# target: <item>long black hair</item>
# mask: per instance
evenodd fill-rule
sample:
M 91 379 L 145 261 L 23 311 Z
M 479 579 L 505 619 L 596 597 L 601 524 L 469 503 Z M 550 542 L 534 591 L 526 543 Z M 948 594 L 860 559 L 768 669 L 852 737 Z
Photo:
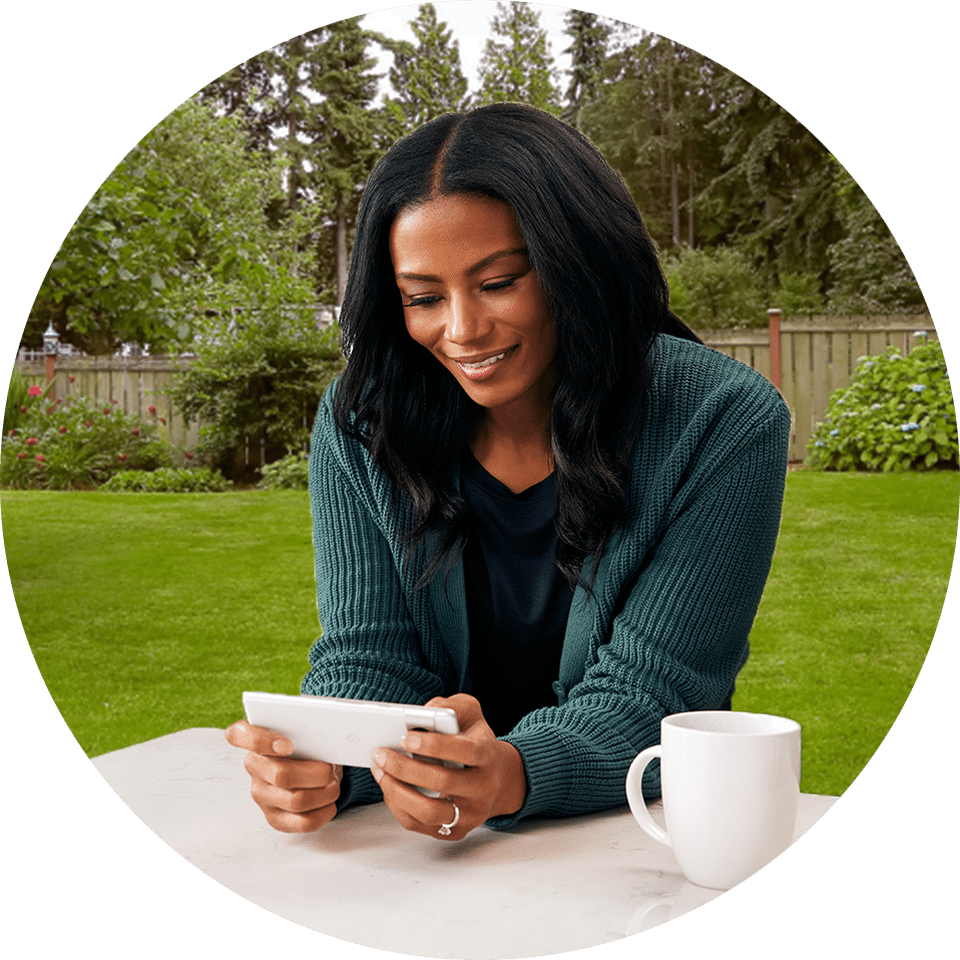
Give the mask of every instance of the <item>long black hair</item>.
M 483 195 L 505 202 L 513 212 L 555 324 L 557 377 L 550 422 L 556 489 L 557 562 L 570 583 L 586 583 L 581 571 L 587 555 L 599 556 L 626 512 L 629 456 L 640 428 L 651 346 L 661 331 L 697 341 L 696 335 L 668 310 L 668 290 L 654 245 L 621 178 L 584 136 L 548 113 L 517 103 L 500 103 L 437 118 L 396 143 L 374 169 L 360 204 L 351 267 L 340 317 L 348 363 L 335 395 L 334 415 L 339 429 L 360 440 L 393 481 L 395 498 L 412 504 L 412 520 L 404 536 L 413 547 L 432 531 L 439 535 L 421 585 L 460 554 L 469 529 L 469 509 L 454 479 L 456 466 L 483 413 L 435 358 L 407 334 L 389 249 L 389 230 L 401 210 L 433 198 L 454 194 Z

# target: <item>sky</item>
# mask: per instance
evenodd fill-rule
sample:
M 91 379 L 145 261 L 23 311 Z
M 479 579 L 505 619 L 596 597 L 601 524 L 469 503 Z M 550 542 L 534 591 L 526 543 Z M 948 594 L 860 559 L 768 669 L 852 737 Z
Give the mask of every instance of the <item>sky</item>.
M 462 66 L 472 91 L 477 88 L 477 73 L 486 40 L 491 34 L 491 22 L 496 11 L 497 3 L 486 0 L 440 0 L 435 3 L 439 21 L 446 22 L 459 46 Z M 394 39 L 414 39 L 408 24 L 416 15 L 419 3 L 370 12 L 362 23 L 368 29 L 378 31 Z M 565 69 L 569 62 L 569 57 L 562 54 L 570 39 L 562 34 L 567 7 L 541 4 L 530 4 L 540 15 L 542 26 L 546 29 L 554 57 L 560 69 Z

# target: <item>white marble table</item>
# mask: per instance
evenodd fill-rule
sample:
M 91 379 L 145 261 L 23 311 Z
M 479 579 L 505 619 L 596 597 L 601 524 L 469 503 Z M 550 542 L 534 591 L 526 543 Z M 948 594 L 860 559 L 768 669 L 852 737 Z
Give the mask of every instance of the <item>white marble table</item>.
M 227 744 L 220 729 L 190 729 L 95 758 L 92 762 L 115 791 L 154 832 L 196 867 L 248 900 L 301 925 L 361 945 L 418 956 L 472 959 L 538 956 L 602 944 L 645 930 L 697 907 L 720 894 L 685 881 L 670 850 L 648 838 L 625 807 L 585 817 L 525 822 L 507 833 L 478 828 L 460 843 L 441 842 L 403 831 L 382 804 L 346 810 L 316 835 L 281 835 L 270 828 L 249 795 L 249 779 L 243 767 L 243 753 Z M 828 810 L 836 798 L 802 795 L 796 836 L 802 834 Z M 662 822 L 658 803 L 653 815 Z

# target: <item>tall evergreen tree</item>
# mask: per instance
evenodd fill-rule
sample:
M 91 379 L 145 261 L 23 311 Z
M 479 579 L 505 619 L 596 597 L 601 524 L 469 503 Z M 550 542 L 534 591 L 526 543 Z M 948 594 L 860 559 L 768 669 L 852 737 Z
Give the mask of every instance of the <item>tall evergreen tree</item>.
M 611 57 L 605 70 L 602 94 L 582 106 L 578 121 L 624 178 L 660 247 L 694 244 L 715 235 L 716 227 L 696 202 L 703 187 L 714 179 L 721 169 L 719 142 L 707 129 L 717 110 L 714 90 L 717 65 L 688 48 L 649 33 Z
M 336 303 L 341 303 L 346 282 L 348 263 L 348 235 L 356 215 L 360 192 L 381 151 L 378 133 L 380 118 L 371 105 L 377 93 L 379 76 L 371 72 L 376 62 L 367 49 L 373 36 L 362 29 L 359 16 L 325 26 L 309 60 L 309 83 L 316 100 L 304 128 L 305 152 L 310 164 L 310 180 L 316 200 L 332 227 L 335 240 Z
M 601 83 L 603 70 L 607 57 L 611 25 L 597 14 L 571 9 L 566 13 L 564 33 L 571 37 L 571 44 L 564 52 L 571 55 L 570 79 L 565 95 L 563 118 L 576 127 L 580 128 L 580 114 L 584 104 L 596 99 Z
M 466 106 L 468 82 L 462 71 L 458 42 L 452 39 L 452 32 L 445 22 L 438 21 L 436 8 L 432 2 L 419 5 L 417 16 L 409 24 L 416 39 L 416 43 L 381 40 L 389 44 L 394 56 L 394 62 L 387 75 L 396 97 L 387 97 L 386 104 L 403 128 L 402 132 L 407 132 L 444 113 L 461 111 Z
M 546 32 L 541 25 L 540 14 L 527 4 L 518 2 L 497 2 L 497 11 L 491 22 L 493 36 L 487 40 L 481 61 L 479 103 L 511 101 L 524 102 L 556 114 L 561 113 L 560 94 L 556 84 L 557 73 Z
M 822 291 L 830 284 L 828 247 L 845 233 L 838 216 L 838 194 L 834 187 L 839 166 L 822 144 L 798 121 L 773 100 L 733 73 L 719 72 L 713 89 L 720 109 L 708 129 L 722 147 L 721 170 L 712 181 L 704 185 L 703 198 L 724 222 L 722 226 L 725 241 L 737 243 L 747 248 L 766 277 L 773 283 L 781 273 L 814 274 L 820 277 Z

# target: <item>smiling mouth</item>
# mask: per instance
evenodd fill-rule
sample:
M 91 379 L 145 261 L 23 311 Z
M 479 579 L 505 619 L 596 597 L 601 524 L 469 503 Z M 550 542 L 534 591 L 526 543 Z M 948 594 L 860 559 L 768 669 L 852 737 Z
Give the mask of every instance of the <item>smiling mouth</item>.
M 500 361 L 515 348 L 512 347 L 501 353 L 490 356 L 478 361 L 472 362 L 467 362 L 460 360 L 453 360 L 465 373 L 476 373 L 492 366 Z

